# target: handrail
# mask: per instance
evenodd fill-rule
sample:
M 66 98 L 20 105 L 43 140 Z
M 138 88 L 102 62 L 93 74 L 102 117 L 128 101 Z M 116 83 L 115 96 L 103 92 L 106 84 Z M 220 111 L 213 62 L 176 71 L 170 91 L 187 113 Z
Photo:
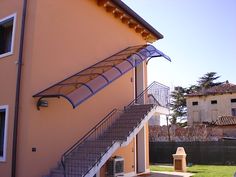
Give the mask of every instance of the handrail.
M 99 140 L 103 135 L 113 124 L 119 117 L 120 115 L 121 114 L 128 109 L 133 105 L 138 104 L 149 104 L 149 103 L 153 105 L 160 105 L 160 104 L 155 96 L 151 93 L 150 94 L 151 89 L 155 89 L 157 85 L 160 85 L 156 82 L 153 82 L 140 94 L 124 108 L 124 111 L 121 111 L 117 109 L 114 109 L 109 113 L 97 124 L 87 133 L 78 141 L 62 155 L 61 159 L 61 163 L 63 167 L 64 171 L 64 176 L 66 177 L 67 175 L 67 171 L 70 167 L 71 166 L 67 167 L 67 165 L 65 162 L 67 158 L 70 159 L 69 155 L 73 154 L 80 146 L 83 143 L 90 140 Z M 110 143 L 103 155 L 101 155 L 95 160 L 93 164 L 87 164 L 88 166 L 87 170 L 82 174 L 84 175 L 88 174 L 91 169 L 102 159 L 104 155 L 117 141 L 116 139 L 115 139 L 108 143 Z M 154 98 L 151 101 L 148 97 L 150 95 Z
M 144 104 L 144 100 L 146 105 L 147 103 L 153 104 L 164 107 L 168 107 L 167 106 L 169 102 L 169 87 L 166 86 L 156 81 L 154 81 L 144 90 L 132 101 L 124 108 L 127 109 L 131 106 L 137 103 L 138 104 Z M 165 95 L 164 93 L 165 99 L 164 97 L 165 102 L 164 104 L 161 100 L 163 99 L 163 95 L 161 96 L 157 96 L 152 93 L 151 89 L 158 90 L 165 90 Z M 148 95 L 150 95 L 154 98 L 153 101 L 155 102 L 150 102 L 149 98 L 148 100 Z M 145 99 L 146 97 L 146 101 Z
M 65 165 L 64 163 L 65 157 L 77 147 L 89 138 L 90 136 L 91 135 L 105 122 L 111 118 L 111 116 L 115 114 L 117 111 L 117 109 L 114 109 L 110 112 L 97 124 L 87 133 L 78 141 L 70 148 L 62 155 L 61 159 L 61 163 L 63 167 L 63 168 L 65 172 Z
M 144 94 L 147 94 L 147 91 L 157 82 L 153 82 L 145 89 L 133 100 L 126 106 L 125 105 L 125 109 L 129 109 L 128 108 L 136 103 L 138 103 L 138 100 L 142 98 L 144 98 Z M 158 104 L 157 102 L 156 104 Z
M 160 104 L 154 96 L 153 94 L 148 94 L 148 97 L 152 97 L 154 101 L 154 103 L 158 105 L 158 106 L 162 106 Z

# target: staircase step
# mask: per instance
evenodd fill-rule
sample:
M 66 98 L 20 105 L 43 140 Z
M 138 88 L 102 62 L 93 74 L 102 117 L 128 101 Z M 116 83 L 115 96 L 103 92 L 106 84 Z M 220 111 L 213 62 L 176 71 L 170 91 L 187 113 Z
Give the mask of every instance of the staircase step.
M 126 117 L 124 116 L 123 118 L 116 121 L 116 124 L 121 123 L 131 123 L 136 122 L 143 119 L 139 118 L 141 117 L 129 118 L 131 117 Z
M 85 160 L 92 161 L 100 157 L 102 153 L 94 155 L 95 154 L 86 153 L 85 155 L 83 154 L 84 155 L 78 154 L 73 153 L 75 154 L 69 156 L 68 155 L 66 159 L 69 160 L 76 160 L 74 161 L 79 160 Z
M 145 111 L 136 112 L 134 111 L 127 111 L 129 112 L 125 112 L 123 115 L 136 116 L 141 116 L 145 114 L 147 112 Z M 122 117 L 122 115 L 120 116 Z
M 114 127 L 112 128 L 114 129 L 108 130 L 108 134 L 111 133 L 109 134 L 114 134 L 121 135 L 126 132 L 132 131 L 134 128 L 138 126 L 138 124 L 126 124 L 128 125 L 123 124 L 121 127 L 121 125 Z
M 129 121 L 130 120 L 124 121 L 126 120 L 122 121 L 117 121 L 117 122 L 114 126 L 113 124 L 113 128 L 120 127 L 121 128 L 130 127 L 136 125 L 143 120 L 141 119 L 137 119 L 135 120 L 131 121 L 133 120 Z
M 125 111 L 125 113 L 129 112 L 140 113 L 145 113 L 149 112 L 152 108 L 140 108 L 142 109 L 138 108 L 132 108 L 130 109 Z
M 125 135 L 116 136 L 115 134 L 114 136 L 107 136 L 107 137 L 103 137 L 107 139 L 114 140 L 115 141 L 125 140 L 126 139 L 127 134 L 129 134 L 129 133 L 126 133 Z M 126 136 L 125 135 L 126 135 Z
M 105 136 L 109 136 L 107 137 L 112 136 L 121 136 L 126 134 L 132 130 L 132 128 L 136 127 L 135 124 L 129 124 L 131 125 L 126 125 L 126 128 L 125 126 L 123 127 L 117 127 L 119 126 L 115 127 L 115 125 L 111 130 L 110 128 L 107 132 L 106 131 L 102 137 Z
M 134 121 L 141 120 L 145 115 L 144 114 L 140 115 L 136 116 L 138 115 L 131 115 L 133 116 L 126 114 L 123 115 L 119 118 L 121 119 L 115 120 L 117 121 L 113 123 L 116 124 L 119 122 L 126 121 L 128 122 L 130 119 L 130 121 Z
M 94 146 L 95 147 L 97 148 L 95 149 L 102 150 L 108 146 L 112 143 L 111 141 L 108 143 L 104 142 L 106 141 L 99 140 L 103 143 L 97 143 L 97 141 L 91 142 L 92 143 L 87 143 L 80 147 L 74 150 L 76 152 L 80 152 L 78 151 L 83 152 L 94 150 Z
M 141 116 L 146 114 L 148 112 L 146 111 L 138 111 L 140 112 L 136 111 L 131 111 L 133 110 L 126 112 L 125 112 L 119 117 L 122 118 L 124 114 L 125 115 L 129 115 L 130 117 L 134 116 L 133 117 L 137 116 Z
M 154 105 L 152 104 L 144 104 L 140 105 L 133 105 L 128 108 L 129 109 L 148 109 L 154 107 Z
M 120 126 L 118 125 L 111 128 L 113 129 L 110 129 L 103 133 L 105 134 L 102 135 L 109 135 L 107 136 L 112 135 L 118 135 L 126 132 L 130 130 L 130 128 L 134 127 L 135 124 L 128 124 L 125 126 Z
M 153 107 L 155 105 L 151 104 L 135 104 L 130 106 L 131 108 L 134 107 Z

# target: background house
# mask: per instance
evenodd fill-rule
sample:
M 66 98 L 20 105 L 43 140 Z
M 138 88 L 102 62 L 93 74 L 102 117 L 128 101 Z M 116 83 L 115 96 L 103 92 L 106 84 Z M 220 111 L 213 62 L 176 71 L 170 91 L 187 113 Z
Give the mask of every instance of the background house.
M 156 100 L 158 103 L 162 108 L 161 111 L 159 108 L 154 114 L 149 121 L 149 125 L 152 126 L 156 125 L 160 126 L 161 122 L 161 115 L 169 115 L 170 112 L 169 107 L 170 93 L 170 89 L 169 87 L 157 82 L 156 81 L 156 86 L 149 90 L 148 95 L 149 93 L 148 98 L 150 103 L 154 103 Z
M 217 120 L 211 123 L 210 126 L 211 127 L 217 128 L 222 130 L 223 138 L 226 139 L 232 139 L 236 140 L 236 116 L 221 116 L 217 118 Z
M 162 56 L 169 60 L 169 58 L 153 46 L 147 45 L 164 37 L 160 33 L 120 0 L 83 0 L 76 1 L 60 0 L 56 1 L 48 0 L 2 0 L 0 4 L 0 136 L 0 177 L 37 177 L 45 175 L 50 177 L 73 176 L 105 176 L 108 171 L 107 167 L 110 160 L 118 156 L 123 158 L 123 167 L 121 171 L 127 176 L 132 176 L 138 173 L 149 171 L 148 127 L 147 122 L 159 105 L 146 104 L 147 93 L 142 91 L 147 87 L 147 66 L 146 59 Z
M 188 125 L 196 124 L 206 122 L 215 122 L 218 118 L 220 116 L 236 116 L 236 85 L 232 84 L 227 81 L 228 82 L 226 82 L 222 84 L 208 89 L 202 90 L 201 91 L 189 94 L 186 96 L 187 108 Z

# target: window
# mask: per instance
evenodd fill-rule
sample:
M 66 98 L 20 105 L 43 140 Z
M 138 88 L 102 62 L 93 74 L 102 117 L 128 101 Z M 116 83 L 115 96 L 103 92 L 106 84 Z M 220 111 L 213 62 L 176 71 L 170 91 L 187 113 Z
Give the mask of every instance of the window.
M 7 135 L 6 137 L 7 129 L 7 115 L 8 107 L 6 106 L 0 106 L 0 161 L 5 161 L 6 157 L 6 139 Z
M 211 100 L 211 104 L 217 104 L 217 100 Z
M 3 19 L 0 19 L 0 57 L 3 57 L 9 55 L 13 53 L 13 45 L 14 31 L 15 15 L 12 15 Z
M 193 107 L 194 106 L 198 105 L 198 102 L 196 101 L 194 102 L 192 102 Z
M 236 116 L 236 108 L 232 108 L 232 116 Z
M 231 99 L 231 103 L 236 103 L 236 99 Z

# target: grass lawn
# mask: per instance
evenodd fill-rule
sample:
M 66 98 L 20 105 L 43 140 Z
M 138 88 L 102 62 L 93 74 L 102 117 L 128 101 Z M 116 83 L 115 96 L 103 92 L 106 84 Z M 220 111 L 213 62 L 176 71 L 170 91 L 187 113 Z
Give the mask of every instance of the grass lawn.
M 230 166 L 206 165 L 193 165 L 192 167 L 188 167 L 187 170 L 187 172 L 193 173 L 195 174 L 194 177 L 233 177 L 235 172 L 236 172 L 236 166 Z M 170 172 L 173 171 L 173 167 L 164 166 L 156 165 L 151 165 L 150 167 L 151 171 L 166 171 Z

